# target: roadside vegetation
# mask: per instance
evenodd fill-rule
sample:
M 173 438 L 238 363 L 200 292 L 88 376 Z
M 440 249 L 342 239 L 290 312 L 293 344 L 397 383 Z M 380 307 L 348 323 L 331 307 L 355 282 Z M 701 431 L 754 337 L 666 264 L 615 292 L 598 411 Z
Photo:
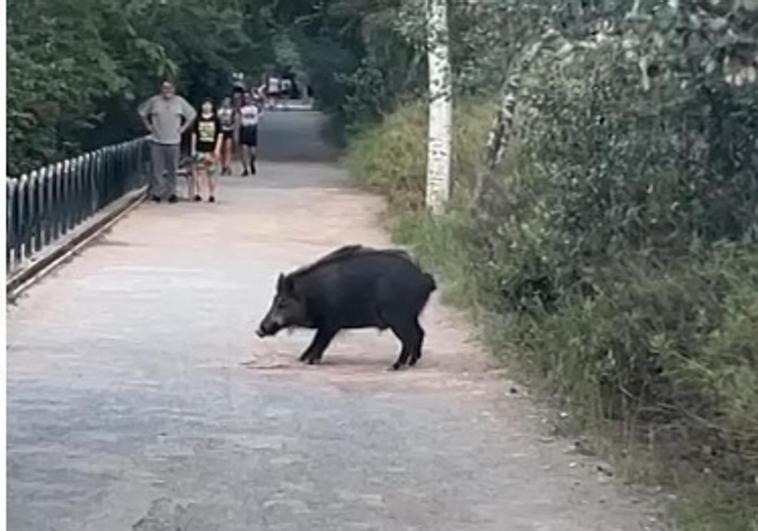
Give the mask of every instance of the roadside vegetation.
M 579 422 L 579 428 L 593 437 L 597 451 L 612 457 L 621 476 L 664 484 L 678 494 L 674 507 L 680 529 L 695 531 L 758 531 L 758 3 L 754 0 L 554 0 L 448 3 L 454 92 L 453 193 L 445 215 L 432 218 L 424 211 L 427 115 L 425 10 L 423 0 L 364 0 L 216 2 L 63 2 L 13 0 L 8 3 L 8 140 L 10 173 L 28 170 L 83 148 L 139 134 L 133 110 L 138 100 L 154 92 L 159 76 L 177 75 L 180 89 L 193 101 L 222 94 L 237 69 L 255 79 L 271 65 L 287 64 L 309 76 L 321 109 L 331 115 L 331 134 L 346 144 L 346 163 L 359 183 L 388 197 L 394 235 L 442 275 L 447 299 L 470 310 L 493 354 Z
M 459 84 L 454 122 L 453 199 L 445 216 L 433 218 L 424 212 L 426 109 L 423 99 L 398 101 L 383 117 L 352 136 L 345 161 L 359 182 L 388 196 L 394 235 L 445 278 L 447 299 L 471 310 L 491 351 L 530 382 L 547 400 L 570 412 L 601 453 L 613 458 L 619 471 L 629 479 L 663 484 L 677 494 L 674 510 L 680 529 L 732 531 L 758 529 L 758 96 L 754 61 L 725 71 L 708 61 L 726 61 L 716 35 L 688 28 L 684 22 L 669 26 L 650 17 L 657 44 L 649 45 L 619 17 L 605 35 L 583 34 L 577 21 L 570 53 L 556 45 L 533 58 L 511 81 L 510 94 L 515 98 L 514 119 L 498 164 L 488 165 L 487 146 L 499 93 Z M 758 12 L 744 9 L 714 19 L 741 22 L 755 34 Z

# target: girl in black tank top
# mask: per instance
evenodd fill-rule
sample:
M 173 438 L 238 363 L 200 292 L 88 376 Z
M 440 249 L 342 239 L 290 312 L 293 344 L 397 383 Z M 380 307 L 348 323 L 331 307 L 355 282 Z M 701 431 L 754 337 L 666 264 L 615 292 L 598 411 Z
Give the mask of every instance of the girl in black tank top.
M 231 175 L 231 164 L 233 153 L 234 139 L 238 121 L 238 113 L 232 105 L 232 101 L 230 97 L 225 97 L 217 112 L 217 114 L 221 127 L 221 131 L 223 136 L 221 158 L 221 175 Z

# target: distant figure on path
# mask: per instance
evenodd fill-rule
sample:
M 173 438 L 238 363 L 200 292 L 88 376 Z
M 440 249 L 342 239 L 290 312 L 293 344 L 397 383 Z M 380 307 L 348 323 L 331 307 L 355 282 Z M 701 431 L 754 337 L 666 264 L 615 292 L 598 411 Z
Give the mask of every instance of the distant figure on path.
M 223 136 L 223 140 L 221 156 L 221 175 L 231 175 L 231 165 L 234 146 L 235 141 L 234 138 L 239 125 L 238 120 L 239 113 L 232 105 L 232 98 L 227 96 L 223 99 L 222 103 L 217 112 L 217 115 L 221 125 L 221 129 Z
M 251 93 L 247 92 L 244 96 L 244 103 L 240 111 L 240 142 L 242 146 L 242 159 L 243 171 L 242 176 L 248 176 L 248 162 L 250 173 L 255 174 L 256 170 L 255 164 L 258 139 L 258 123 L 260 111 L 258 107 L 254 102 Z
M 152 181 L 150 187 L 150 193 L 153 200 L 159 203 L 163 198 L 174 204 L 178 199 L 176 193 L 177 172 L 179 161 L 181 136 L 194 123 L 197 113 L 185 99 L 175 93 L 175 87 L 172 81 L 165 80 L 161 85 L 161 93 L 150 98 L 138 107 L 138 111 L 146 128 L 151 134 Z M 166 177 L 165 182 L 163 175 L 165 171 Z
M 243 83 L 235 81 L 232 92 L 232 106 L 239 119 L 240 110 L 244 103 L 243 98 L 245 91 L 245 87 Z M 240 141 L 239 120 L 237 120 L 237 124 L 234 135 L 234 148 L 239 154 Z
M 281 95 L 281 81 L 278 77 L 268 76 L 266 83 L 266 93 L 269 102 L 268 106 L 270 109 L 274 109 L 278 102 Z
M 251 87 L 251 94 L 254 102 L 258 107 L 260 114 L 263 114 L 266 102 L 265 87 L 261 86 L 262 87 Z

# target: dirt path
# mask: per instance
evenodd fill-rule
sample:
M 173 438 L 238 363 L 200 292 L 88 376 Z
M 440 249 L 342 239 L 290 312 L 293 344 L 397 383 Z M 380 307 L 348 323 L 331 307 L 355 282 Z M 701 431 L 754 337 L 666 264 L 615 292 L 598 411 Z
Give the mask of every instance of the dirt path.
M 433 300 L 423 318 L 428 340 L 420 367 L 396 373 L 385 371 L 399 349 L 393 335 L 362 331 L 340 336 L 327 352 L 322 366 L 305 367 L 295 360 L 310 338 L 304 332 L 262 341 L 251 332 L 269 304 L 276 276 L 344 243 L 387 244 L 378 222 L 383 206 L 380 200 L 350 188 L 317 138 L 318 115 L 308 113 L 274 113 L 264 117 L 262 150 L 269 155 L 256 179 L 225 178 L 218 204 L 143 205 L 97 244 L 27 293 L 8 313 L 8 529 L 54 530 L 388 530 L 631 531 L 655 528 L 649 510 L 596 471 L 593 460 L 565 453 L 569 441 L 544 439 L 543 415 L 501 375 L 489 369 L 487 358 L 469 338 L 472 330 L 453 312 Z

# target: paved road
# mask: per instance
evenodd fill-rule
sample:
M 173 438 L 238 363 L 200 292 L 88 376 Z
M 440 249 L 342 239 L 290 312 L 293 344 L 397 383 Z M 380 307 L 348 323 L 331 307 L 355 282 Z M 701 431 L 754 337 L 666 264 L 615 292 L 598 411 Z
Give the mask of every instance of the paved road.
M 461 317 L 433 301 L 423 319 L 429 335 L 425 356 L 417 369 L 393 373 L 385 371 L 399 348 L 391 334 L 356 332 L 340 337 L 319 367 L 302 366 L 294 360 L 310 337 L 300 333 L 262 342 L 252 331 L 269 304 L 275 276 L 343 243 L 385 244 L 387 238 L 379 228 L 382 202 L 350 188 L 318 138 L 319 117 L 312 113 L 270 113 L 262 125 L 261 175 L 255 179 L 226 178 L 217 204 L 143 205 L 92 247 L 31 290 L 8 313 L 8 523 L 11 530 L 376 530 L 630 531 L 649 528 L 647 509 L 596 475 L 593 461 L 564 453 L 568 441 L 542 442 L 542 413 L 488 366 Z

